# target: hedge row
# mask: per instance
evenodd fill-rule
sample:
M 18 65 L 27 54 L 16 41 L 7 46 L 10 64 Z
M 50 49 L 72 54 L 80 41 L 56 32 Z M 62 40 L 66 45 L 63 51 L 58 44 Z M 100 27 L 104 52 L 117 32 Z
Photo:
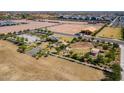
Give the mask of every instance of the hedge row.
M 106 24 L 104 25 L 98 30 L 91 35 L 94 36 L 95 36 L 108 25 Z

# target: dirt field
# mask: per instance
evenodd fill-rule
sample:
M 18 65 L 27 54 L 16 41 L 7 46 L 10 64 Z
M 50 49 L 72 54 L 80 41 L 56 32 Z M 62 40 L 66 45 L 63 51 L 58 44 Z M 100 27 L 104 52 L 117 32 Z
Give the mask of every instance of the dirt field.
M 55 32 L 61 32 L 70 34 L 74 34 L 80 32 L 82 30 L 89 30 L 93 32 L 97 30 L 102 26 L 100 25 L 96 25 L 84 24 L 80 25 L 82 24 L 65 24 L 61 25 L 52 27 L 50 27 L 48 29 Z
M 119 39 L 121 39 L 121 28 L 107 27 L 105 28 L 101 31 L 101 32 L 96 35 L 96 36 L 105 37 Z
M 74 52 L 79 53 L 83 53 L 84 54 L 90 51 L 90 49 L 94 47 L 92 44 L 93 43 L 85 42 L 78 42 L 76 43 L 75 43 L 70 46 Z
M 50 56 L 47 58 L 42 58 L 38 60 L 35 59 L 27 55 L 23 54 L 21 54 L 16 51 L 17 47 L 18 46 L 14 45 L 13 44 L 6 41 L 0 41 L 0 80 L 99 80 L 105 77 L 102 71 L 98 70 L 85 66 L 76 63 L 70 62 L 65 60 Z
M 20 31 L 28 29 L 33 29 L 42 27 L 49 26 L 56 24 L 56 23 L 40 22 L 33 21 L 27 20 L 12 20 L 15 22 L 26 22 L 29 24 L 23 24 L 19 25 L 11 26 L 0 27 L 0 33 L 6 33 L 11 32 L 18 31 L 22 30 Z
M 94 25 L 88 24 L 85 22 L 79 22 L 65 21 L 61 21 L 55 20 L 55 22 L 60 22 L 65 24 L 56 26 L 52 27 L 47 28 L 52 31 L 59 32 L 74 34 L 80 32 L 82 30 L 89 30 L 93 32 L 99 29 L 102 25 L 103 24 L 96 24 Z M 54 23 L 53 24 L 54 20 L 47 20 L 46 22 L 42 22 L 27 20 L 13 20 L 11 21 L 18 22 L 26 22 L 29 24 L 23 24 L 19 25 L 11 26 L 0 27 L 0 33 L 5 33 L 17 31 L 20 31 L 28 29 L 33 29 L 43 27 L 54 25 L 59 23 Z M 47 22 L 48 21 L 50 22 Z

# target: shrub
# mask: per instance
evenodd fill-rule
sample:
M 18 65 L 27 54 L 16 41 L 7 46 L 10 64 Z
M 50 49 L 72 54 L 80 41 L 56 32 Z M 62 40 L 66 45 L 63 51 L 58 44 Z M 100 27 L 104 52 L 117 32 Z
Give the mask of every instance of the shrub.
M 103 47 L 104 50 L 107 50 L 108 49 L 108 45 L 106 44 L 104 44 Z

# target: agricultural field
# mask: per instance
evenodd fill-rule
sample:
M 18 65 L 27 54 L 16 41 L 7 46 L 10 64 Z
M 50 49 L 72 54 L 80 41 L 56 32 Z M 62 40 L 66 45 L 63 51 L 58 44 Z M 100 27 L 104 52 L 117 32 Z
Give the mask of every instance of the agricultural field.
M 17 46 L 7 41 L 0 40 L 0 80 L 100 80 L 104 78 L 105 77 L 103 72 L 99 70 L 97 70 L 93 68 L 82 65 L 75 63 L 62 59 L 51 56 L 49 56 L 45 58 L 41 58 L 37 60 L 34 58 L 25 54 L 24 54 L 17 52 Z
M 95 36 L 100 37 L 104 37 L 116 39 L 121 39 L 121 28 L 110 27 L 106 27 Z

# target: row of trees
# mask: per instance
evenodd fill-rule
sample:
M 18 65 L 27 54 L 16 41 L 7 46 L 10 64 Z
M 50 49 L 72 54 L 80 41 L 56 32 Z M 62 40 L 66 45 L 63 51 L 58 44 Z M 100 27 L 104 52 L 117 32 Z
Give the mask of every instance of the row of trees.
M 105 72 L 106 78 L 102 80 L 107 81 L 120 81 L 121 79 L 121 70 L 122 70 L 119 64 L 113 64 L 112 67 L 111 67 L 113 72 L 111 73 Z
M 78 60 L 82 62 L 84 62 L 84 56 L 83 56 L 75 53 L 70 56 L 70 57 L 76 60 Z
M 120 80 L 121 78 L 121 68 L 119 64 L 115 64 L 111 66 L 113 67 L 112 68 L 113 72 L 111 76 L 110 74 L 110 78 L 113 80 Z
M 92 64 L 97 65 L 104 64 L 102 65 L 108 64 L 113 61 L 115 60 L 115 53 L 113 51 L 109 51 L 111 52 L 108 52 L 105 56 L 101 54 L 98 54 L 96 58 L 93 57 L 90 53 L 91 52 L 86 53 L 84 56 L 81 54 L 79 54 L 71 52 L 70 53 L 70 54 L 66 56 L 74 59 L 77 60 L 78 60 L 82 62 L 86 61 Z
M 107 26 L 107 24 L 104 25 L 98 30 L 93 33 L 92 36 L 95 36 Z
M 12 33 L 7 33 L 9 34 L 0 34 L 0 39 L 7 40 L 17 44 L 25 44 L 26 41 L 27 43 L 28 39 L 27 38 L 19 37 Z
M 53 35 L 53 32 L 52 32 L 46 28 L 44 29 L 40 28 L 38 29 L 34 29 L 38 31 L 35 32 L 38 33 L 45 34 L 49 36 L 49 35 Z

